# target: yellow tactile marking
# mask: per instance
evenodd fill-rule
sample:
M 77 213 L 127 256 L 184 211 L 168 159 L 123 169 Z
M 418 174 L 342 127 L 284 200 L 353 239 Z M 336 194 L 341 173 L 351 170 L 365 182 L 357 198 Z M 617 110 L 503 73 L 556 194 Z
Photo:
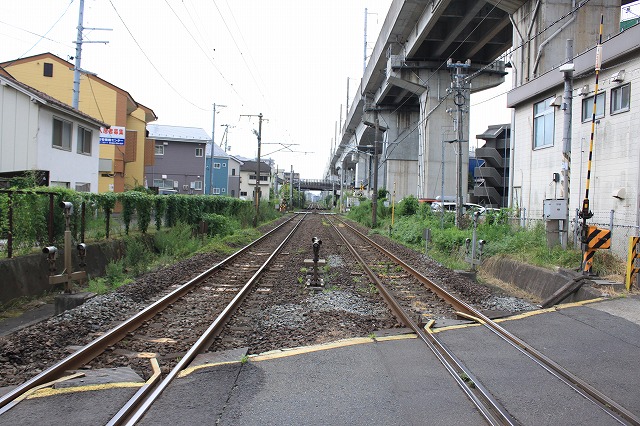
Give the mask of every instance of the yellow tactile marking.
M 558 305 L 548 308 L 525 312 L 521 314 L 511 316 L 494 320 L 497 323 L 521 319 L 541 314 L 557 311 L 563 309 L 582 306 L 592 303 L 608 300 L 610 298 L 598 298 L 594 299 Z M 471 323 L 469 324 L 462 324 L 437 328 L 432 328 L 433 333 L 470 327 L 474 327 L 482 325 L 478 323 Z
M 418 336 L 414 333 L 410 333 L 408 334 L 404 334 L 387 336 L 383 337 L 376 337 L 375 340 L 379 342 L 388 341 L 392 341 L 410 339 L 416 339 L 417 337 Z
M 346 339 L 328 343 L 317 345 L 270 351 L 255 355 L 249 355 L 246 360 L 255 362 L 276 359 L 308 353 L 324 350 L 350 346 L 354 345 L 378 342 L 390 341 L 408 339 L 414 339 L 418 336 L 414 334 L 403 334 L 390 336 L 370 338 L 358 338 Z M 205 368 L 209 368 L 217 366 L 241 363 L 239 359 L 238 361 L 229 361 L 209 363 L 187 368 L 180 373 L 177 377 L 184 377 L 198 370 Z
M 91 391 L 107 390 L 117 388 L 138 388 L 144 386 L 145 382 L 118 382 L 114 383 L 110 383 L 96 385 L 78 386 L 59 389 L 47 388 L 39 390 L 30 395 L 27 399 L 39 398 L 72 393 Z
M 349 346 L 366 343 L 372 343 L 375 341 L 370 338 L 354 338 L 352 339 L 346 339 L 313 346 L 298 347 L 289 349 L 271 351 L 266 353 L 250 356 L 248 357 L 252 361 L 260 361 L 279 358 L 301 354 L 336 348 Z
M 239 361 L 224 361 L 212 363 L 207 363 L 187 368 L 181 371 L 176 377 L 180 378 L 184 377 L 198 370 L 215 366 L 234 364 L 240 363 L 242 361 L 238 360 Z

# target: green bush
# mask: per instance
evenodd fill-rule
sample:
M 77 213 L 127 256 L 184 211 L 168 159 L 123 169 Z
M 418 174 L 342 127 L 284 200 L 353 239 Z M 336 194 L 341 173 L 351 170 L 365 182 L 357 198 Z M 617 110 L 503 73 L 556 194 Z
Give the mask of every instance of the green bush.
M 201 244 L 199 240 L 193 238 L 193 233 L 190 225 L 183 223 L 179 223 L 165 232 L 159 232 L 154 235 L 154 244 L 156 248 L 160 253 L 176 258 L 195 252 L 200 248 Z
M 406 197 L 398 203 L 398 207 L 396 211 L 398 216 L 410 216 L 415 215 L 418 211 L 420 206 L 417 198 L 411 195 Z
M 206 223 L 207 227 L 207 235 L 211 237 L 216 235 L 223 236 L 233 234 L 235 227 L 233 223 L 230 219 L 223 215 L 212 213 L 202 215 L 202 220 Z
M 125 238 L 125 253 L 124 262 L 126 269 L 136 276 L 140 275 L 147 271 L 153 257 L 153 251 L 147 244 L 144 238 L 131 237 Z

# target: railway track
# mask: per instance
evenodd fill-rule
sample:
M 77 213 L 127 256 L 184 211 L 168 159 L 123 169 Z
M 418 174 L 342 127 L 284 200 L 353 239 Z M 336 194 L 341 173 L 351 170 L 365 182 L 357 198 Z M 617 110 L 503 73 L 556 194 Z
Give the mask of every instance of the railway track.
M 432 328 L 437 319 L 429 316 L 434 314 L 422 312 L 423 291 L 407 290 L 408 288 L 415 289 L 417 282 L 451 306 L 456 315 L 476 322 L 486 328 L 487 333 L 496 336 L 503 344 L 509 346 L 505 350 L 515 350 L 602 410 L 613 422 L 621 424 L 640 425 L 640 419 L 628 410 L 531 346 L 511 333 L 489 318 L 480 311 L 447 291 L 443 287 L 424 276 L 411 266 L 346 222 L 342 221 L 337 225 L 333 224 L 334 229 L 341 237 L 352 254 L 357 259 L 394 313 L 406 326 L 411 328 L 427 345 L 450 373 L 456 382 L 478 409 L 489 424 L 496 425 L 511 425 L 519 423 L 498 400 L 433 332 Z M 388 274 L 389 270 L 395 271 L 395 277 Z M 399 275 L 399 268 L 406 273 Z
M 266 351 L 327 342 L 341 338 L 371 335 L 378 330 L 404 326 L 411 327 L 432 351 L 489 424 L 519 424 L 507 407 L 503 407 L 490 381 L 476 377 L 432 329 L 434 322 L 463 317 L 479 323 L 496 340 L 502 334 L 509 337 L 502 341 L 511 350 L 521 350 L 530 360 L 538 357 L 537 351 L 505 331 L 468 302 L 463 301 L 415 270 L 412 266 L 403 262 L 350 225 L 338 222 L 330 215 L 314 214 L 303 220 L 295 219 L 203 273 L 176 288 L 169 294 L 180 293 L 180 298 L 171 301 L 165 296 L 153 305 L 166 305 L 163 314 L 150 316 L 149 307 L 136 316 L 142 322 L 134 328 L 120 329 L 124 339 L 107 338 L 108 332 L 98 338 L 105 350 L 100 353 L 94 344 L 85 345 L 93 352 L 91 368 L 132 365 L 147 381 L 121 410 L 113 416 L 109 424 L 134 424 L 141 419 L 174 378 L 200 353 L 247 347 L 247 354 L 258 354 Z M 638 424 L 632 414 L 571 375 L 557 373 L 574 391 L 594 402 L 615 421 L 621 424 Z M 304 286 L 306 270 L 304 259 L 311 257 L 311 236 L 323 239 L 323 254 L 327 259 L 327 268 L 322 271 L 327 291 L 312 291 Z M 42 373 L 30 381 L 30 386 L 42 386 L 82 364 L 75 355 L 71 364 L 52 366 L 53 375 Z M 13 405 L 12 394 L 6 394 L 0 401 L 3 412 Z M 553 370 L 553 360 L 537 361 L 547 370 Z M 13 393 L 17 399 L 29 382 L 18 387 Z M 193 318 L 206 311 L 211 313 L 199 319 Z M 292 237 L 284 246 L 284 234 Z M 263 262 L 271 259 L 269 267 Z M 294 235 L 293 226 L 299 227 Z
M 179 287 L 148 307 L 62 360 L 6 394 L 0 397 L 0 415 L 7 411 L 20 401 L 22 395 L 33 389 L 62 378 L 66 371 L 75 369 L 94 361 L 97 366 L 102 362 L 114 366 L 114 360 L 103 360 L 111 352 L 145 354 L 141 357 L 127 355 L 121 360 L 130 365 L 132 360 L 149 358 L 153 359 L 146 374 L 149 380 L 123 409 L 114 418 L 111 424 L 120 424 L 155 385 L 164 371 L 171 380 L 177 370 L 198 353 L 206 349 L 237 307 L 252 289 L 258 278 L 292 235 L 306 215 L 294 216 L 265 235 Z M 195 318 L 187 313 L 194 308 L 194 303 L 203 303 L 211 313 L 211 317 Z M 182 320 L 182 327 L 176 327 L 172 336 L 170 325 Z M 162 330 L 162 338 L 153 338 L 157 331 Z

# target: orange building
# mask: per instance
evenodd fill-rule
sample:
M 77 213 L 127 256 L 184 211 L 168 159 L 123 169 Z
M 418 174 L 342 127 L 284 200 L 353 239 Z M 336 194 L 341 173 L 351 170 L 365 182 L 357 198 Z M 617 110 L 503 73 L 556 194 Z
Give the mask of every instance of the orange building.
M 94 75 L 81 74 L 80 85 L 79 110 L 116 128 L 123 128 L 124 138 L 123 144 L 100 144 L 100 159 L 98 192 L 121 192 L 144 184 L 144 165 L 153 165 L 154 151 L 153 141 L 146 139 L 146 124 L 158 119 L 153 110 L 136 102 L 128 92 Z M 73 90 L 74 65 L 50 53 L 42 54 L 6 62 L 0 65 L 16 79 L 59 100 L 68 104 L 72 104 Z

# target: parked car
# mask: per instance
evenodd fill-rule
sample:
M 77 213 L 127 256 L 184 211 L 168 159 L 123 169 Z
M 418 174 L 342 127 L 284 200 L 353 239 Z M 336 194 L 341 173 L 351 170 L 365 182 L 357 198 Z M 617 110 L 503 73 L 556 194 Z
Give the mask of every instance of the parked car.
M 441 212 L 443 207 L 445 211 L 449 211 L 454 212 L 456 211 L 456 202 L 433 202 L 431 205 L 432 211 L 437 212 Z M 476 212 L 484 213 L 485 209 L 483 206 L 477 204 L 471 203 L 463 203 L 463 214 Z

